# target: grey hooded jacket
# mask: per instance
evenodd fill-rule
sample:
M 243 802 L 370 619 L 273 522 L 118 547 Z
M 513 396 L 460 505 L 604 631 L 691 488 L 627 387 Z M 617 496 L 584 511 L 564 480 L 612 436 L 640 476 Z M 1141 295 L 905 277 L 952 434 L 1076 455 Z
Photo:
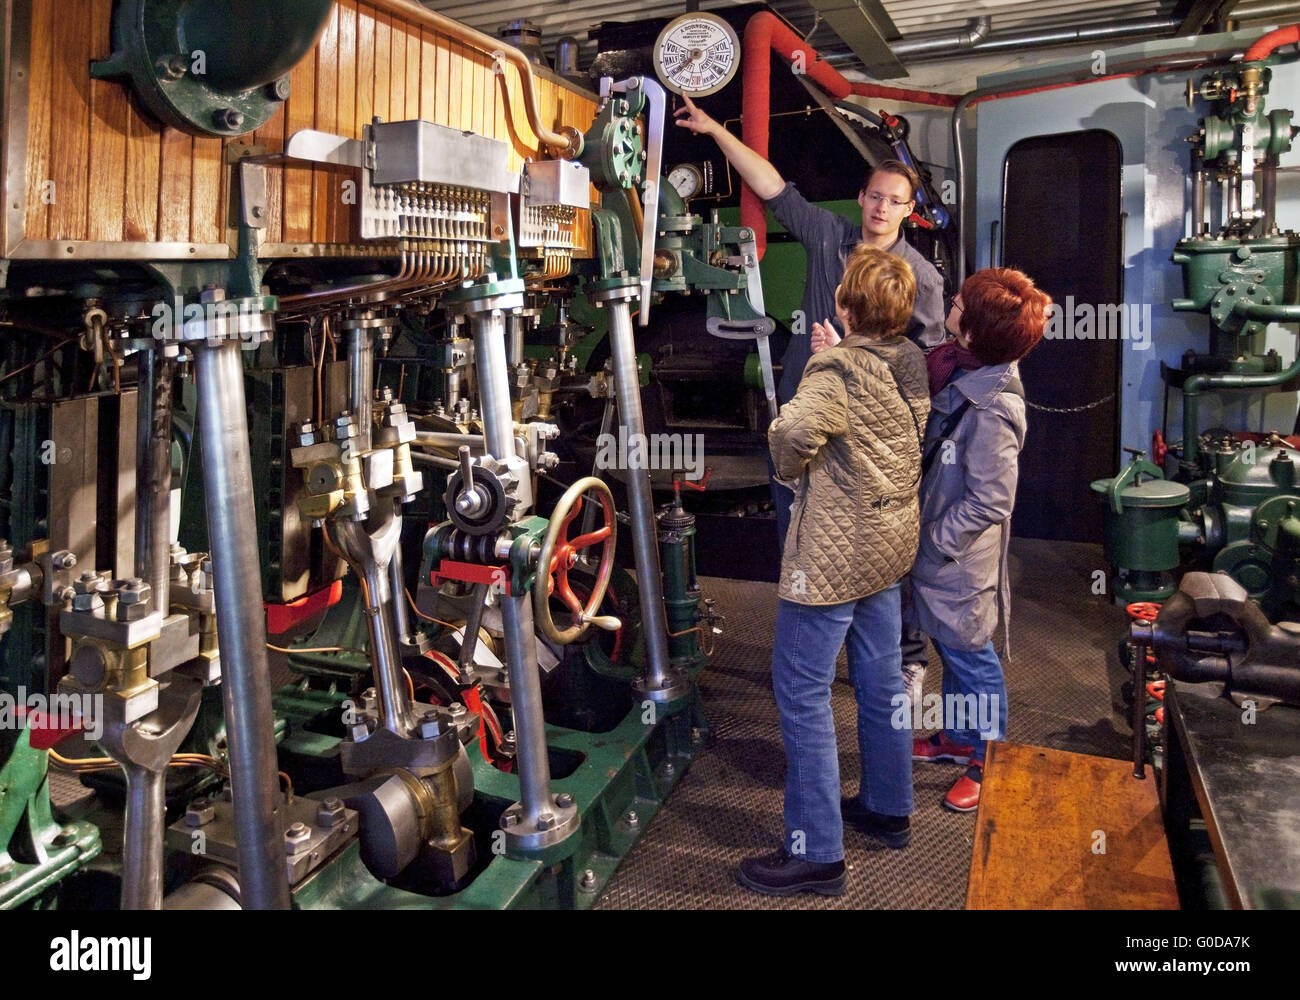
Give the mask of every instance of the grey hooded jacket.
M 911 573 L 914 614 L 920 627 L 937 641 L 968 652 L 981 648 L 994 636 L 1000 605 L 1005 622 L 1010 618 L 1007 552 L 1018 477 L 1018 458 L 1026 433 L 1025 399 L 1003 389 L 1018 370 L 1015 361 L 961 373 L 932 398 L 924 454 L 929 454 L 947 417 L 969 398 L 972 403 L 938 451 L 922 482 L 919 551 Z

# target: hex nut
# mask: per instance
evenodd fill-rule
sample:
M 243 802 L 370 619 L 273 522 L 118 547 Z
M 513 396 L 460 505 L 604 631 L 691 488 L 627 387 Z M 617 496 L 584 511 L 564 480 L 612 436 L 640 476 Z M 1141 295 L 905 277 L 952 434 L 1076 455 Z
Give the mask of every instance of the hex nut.
M 318 808 L 316 819 L 318 826 L 331 828 L 345 818 L 345 804 L 341 798 L 332 796 L 322 801 Z
M 354 743 L 360 743 L 367 739 L 370 735 L 370 731 L 367 725 L 363 722 L 358 722 L 349 727 L 349 734 Z
M 307 849 L 312 835 L 311 828 L 301 821 L 292 823 L 284 835 L 286 850 L 289 855 L 296 855 Z
M 563 809 L 568 809 L 574 805 L 574 797 L 568 792 L 557 795 L 555 801 L 557 806 Z
M 419 729 L 420 739 L 435 739 L 444 734 L 444 726 L 442 720 L 436 717 L 431 718 L 427 718 L 420 723 Z
M 188 826 L 196 828 L 206 825 L 215 819 L 215 808 L 211 801 L 204 799 L 196 799 L 188 806 L 185 816 L 185 821 Z

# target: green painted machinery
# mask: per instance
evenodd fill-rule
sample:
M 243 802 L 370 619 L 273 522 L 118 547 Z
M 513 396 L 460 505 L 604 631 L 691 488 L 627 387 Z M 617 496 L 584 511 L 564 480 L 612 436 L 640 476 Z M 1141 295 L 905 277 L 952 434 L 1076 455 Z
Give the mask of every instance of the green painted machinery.
M 1264 109 L 1271 72 L 1263 59 L 1216 71 L 1187 86 L 1189 106 L 1198 97 L 1213 105 L 1191 138 L 1192 201 L 1189 234 L 1177 243 L 1171 260 L 1182 268 L 1185 295 L 1172 302 L 1173 308 L 1209 317 L 1209 352 L 1186 352 L 1181 370 L 1161 365 L 1164 381 L 1183 392 L 1182 445 L 1169 449 L 1173 475 L 1132 448 L 1133 460 L 1116 478 L 1094 481 L 1091 491 L 1106 506 L 1106 555 L 1116 570 L 1114 593 L 1120 601 L 1162 601 L 1174 593 L 1178 570 L 1200 568 L 1224 572 L 1236 579 L 1274 620 L 1300 612 L 1296 533 L 1300 494 L 1294 479 L 1300 440 L 1200 427 L 1200 401 L 1207 392 L 1227 390 L 1279 391 L 1300 386 L 1300 355 L 1286 368 L 1277 352 L 1254 353 L 1252 345 L 1270 323 L 1300 322 L 1300 235 L 1278 229 L 1275 215 L 1277 158 L 1292 147 L 1291 111 Z M 1207 221 L 1207 185 L 1221 189 L 1217 227 Z

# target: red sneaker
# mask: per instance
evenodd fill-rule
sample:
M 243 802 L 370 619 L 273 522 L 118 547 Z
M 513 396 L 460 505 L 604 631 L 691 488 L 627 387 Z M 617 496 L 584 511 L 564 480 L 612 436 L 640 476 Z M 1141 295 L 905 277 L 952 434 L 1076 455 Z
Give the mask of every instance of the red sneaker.
M 965 773 L 951 788 L 942 801 L 943 807 L 951 811 L 964 813 L 977 810 L 979 802 L 982 777 L 982 761 L 972 760 Z
M 912 761 L 933 762 L 946 761 L 961 764 L 968 764 L 973 747 L 959 745 L 948 739 L 944 733 L 940 732 L 933 735 L 928 739 L 917 738 L 913 740 Z

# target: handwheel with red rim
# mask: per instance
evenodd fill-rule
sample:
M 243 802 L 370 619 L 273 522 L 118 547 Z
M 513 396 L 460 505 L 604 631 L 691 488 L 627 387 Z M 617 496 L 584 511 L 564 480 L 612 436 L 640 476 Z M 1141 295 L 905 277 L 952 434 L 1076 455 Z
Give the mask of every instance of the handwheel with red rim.
M 611 631 L 622 627 L 617 618 L 597 614 L 612 576 L 616 539 L 616 522 L 613 496 L 606 484 L 596 477 L 585 477 L 572 485 L 563 495 L 552 514 L 537 562 L 537 575 L 533 587 L 534 615 L 536 624 L 546 637 L 559 644 L 567 645 L 581 638 L 592 624 Z M 579 551 L 597 544 L 603 546 L 594 584 L 585 607 L 574 593 L 569 582 L 568 572 L 576 563 Z M 604 523 L 595 530 L 572 539 L 567 538 L 569 527 L 582 509 L 583 495 L 593 491 L 600 500 Z M 575 623 L 566 629 L 559 629 L 551 616 L 549 598 L 555 592 L 574 615 Z

